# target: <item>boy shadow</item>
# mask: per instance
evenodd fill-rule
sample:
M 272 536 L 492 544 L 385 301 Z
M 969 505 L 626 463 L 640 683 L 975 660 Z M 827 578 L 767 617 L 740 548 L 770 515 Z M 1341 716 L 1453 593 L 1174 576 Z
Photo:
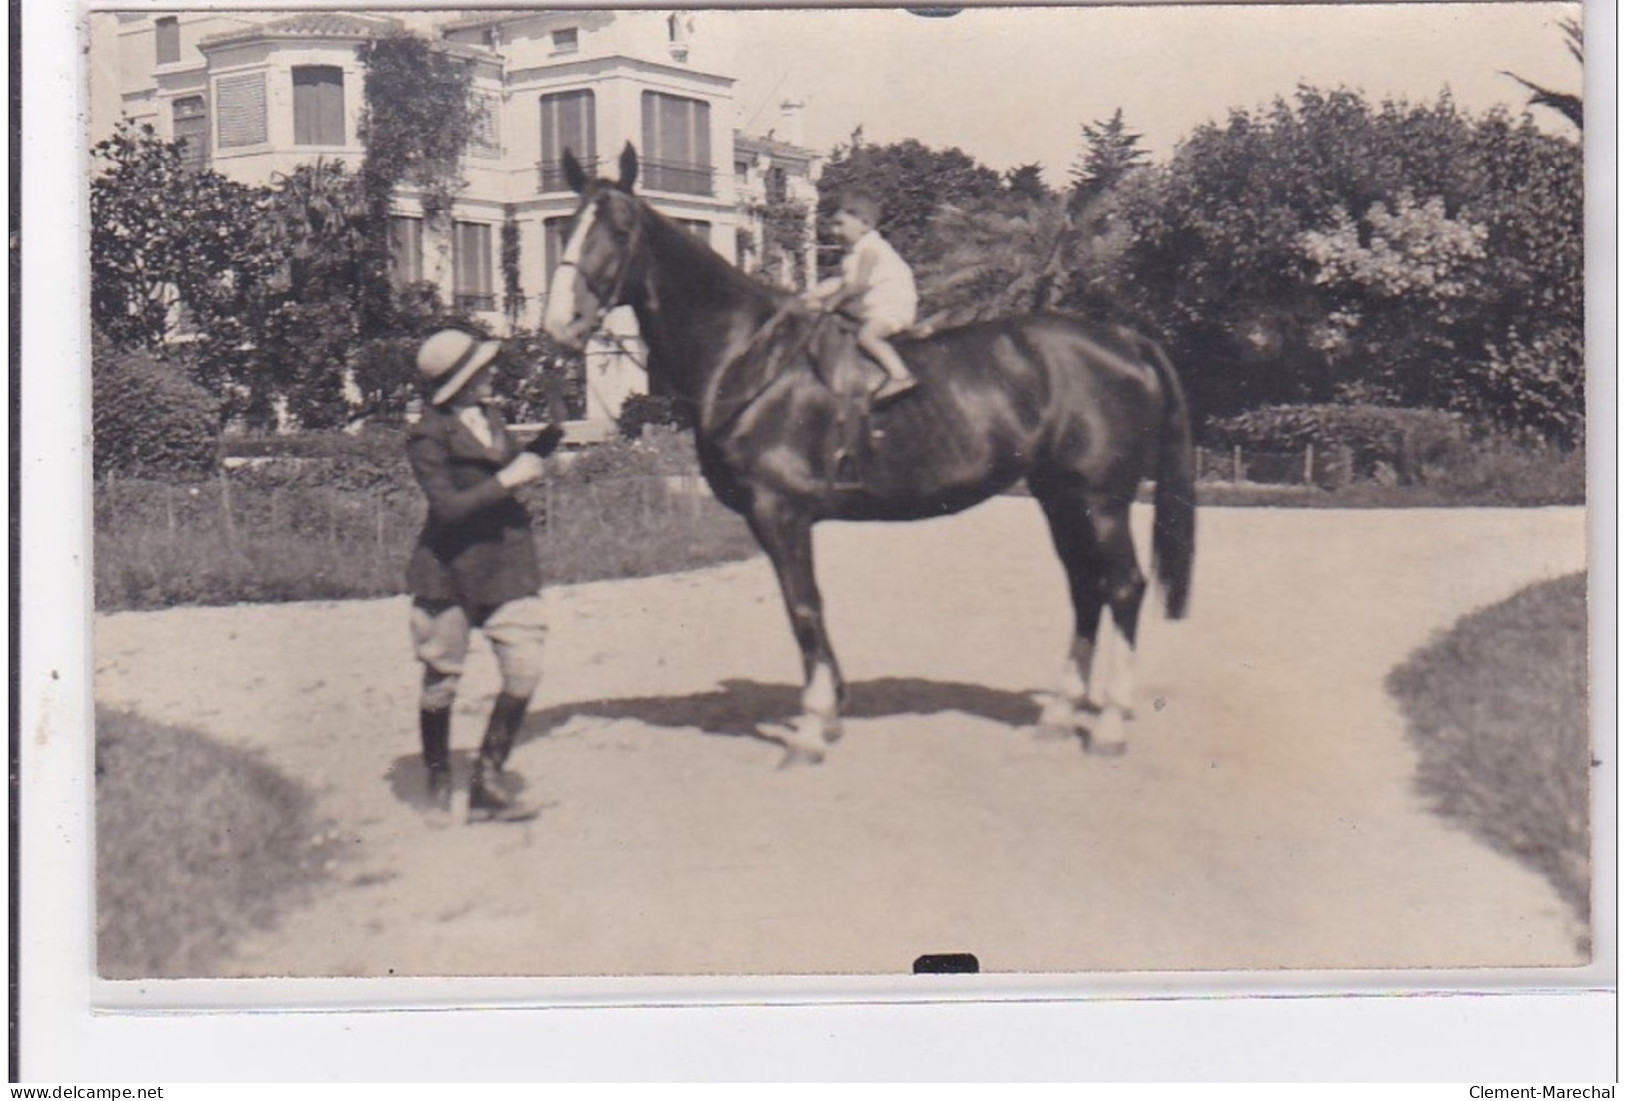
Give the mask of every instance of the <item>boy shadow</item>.
M 782 744 L 762 732 L 763 725 L 787 724 L 800 715 L 801 688 L 788 684 L 772 684 L 744 679 L 729 679 L 714 690 L 683 695 L 635 697 L 570 702 L 528 713 L 515 741 L 520 746 L 580 718 L 609 722 L 630 720 L 652 728 L 717 737 L 746 738 L 774 745 Z M 848 696 L 840 714 L 847 720 L 957 712 L 1018 729 L 1036 724 L 1041 706 L 1031 693 L 907 677 L 889 677 L 848 684 Z M 400 802 L 419 807 L 428 807 L 424 770 L 418 753 L 406 753 L 394 760 L 385 774 L 395 796 Z M 477 749 L 470 747 L 452 751 L 453 780 L 458 790 L 466 786 Z

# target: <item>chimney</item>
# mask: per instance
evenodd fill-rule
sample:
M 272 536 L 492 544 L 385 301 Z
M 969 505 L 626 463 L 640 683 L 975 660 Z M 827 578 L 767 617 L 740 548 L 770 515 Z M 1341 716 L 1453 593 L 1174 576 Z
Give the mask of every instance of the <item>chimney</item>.
M 803 114 L 805 106 L 804 101 L 787 99 L 780 103 L 780 123 L 775 129 L 780 140 L 792 145 L 801 146 L 805 140 Z

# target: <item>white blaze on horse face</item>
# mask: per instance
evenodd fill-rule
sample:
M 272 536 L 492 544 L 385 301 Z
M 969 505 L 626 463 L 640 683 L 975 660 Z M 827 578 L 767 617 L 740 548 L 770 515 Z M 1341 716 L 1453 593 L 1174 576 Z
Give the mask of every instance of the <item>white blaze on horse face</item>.
M 803 694 L 803 710 L 808 714 L 823 717 L 833 716 L 836 712 L 837 702 L 833 671 L 829 665 L 820 662 L 815 668 Z
M 585 240 L 593 225 L 595 207 L 589 203 L 581 212 L 575 231 L 570 238 L 549 287 L 548 300 L 543 320 L 543 327 L 551 337 L 562 342 L 569 342 L 571 324 L 576 319 L 577 311 L 575 288 L 579 272 L 578 266 Z

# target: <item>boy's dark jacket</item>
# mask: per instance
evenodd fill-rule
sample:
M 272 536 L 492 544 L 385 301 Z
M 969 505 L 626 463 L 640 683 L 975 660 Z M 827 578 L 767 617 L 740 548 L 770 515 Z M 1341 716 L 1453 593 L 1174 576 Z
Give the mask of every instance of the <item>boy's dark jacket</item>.
M 505 601 L 536 594 L 541 583 L 528 512 L 494 477 L 498 471 L 520 453 L 498 411 L 488 409 L 494 445 L 486 447 L 447 409 L 429 406 L 409 433 L 406 453 L 428 501 L 428 515 L 408 566 L 407 583 L 415 599 L 431 605 L 454 603 L 462 605 L 477 624 Z

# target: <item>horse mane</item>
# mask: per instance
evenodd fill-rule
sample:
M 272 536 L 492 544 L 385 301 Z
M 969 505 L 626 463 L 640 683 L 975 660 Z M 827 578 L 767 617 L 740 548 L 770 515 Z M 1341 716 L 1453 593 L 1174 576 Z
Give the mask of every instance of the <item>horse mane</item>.
M 794 293 L 770 285 L 749 275 L 701 240 L 654 207 L 642 195 L 632 194 L 649 226 L 668 246 L 684 254 L 685 261 L 695 267 L 699 276 L 707 281 L 719 282 L 728 288 L 751 297 L 759 298 L 776 308 Z

